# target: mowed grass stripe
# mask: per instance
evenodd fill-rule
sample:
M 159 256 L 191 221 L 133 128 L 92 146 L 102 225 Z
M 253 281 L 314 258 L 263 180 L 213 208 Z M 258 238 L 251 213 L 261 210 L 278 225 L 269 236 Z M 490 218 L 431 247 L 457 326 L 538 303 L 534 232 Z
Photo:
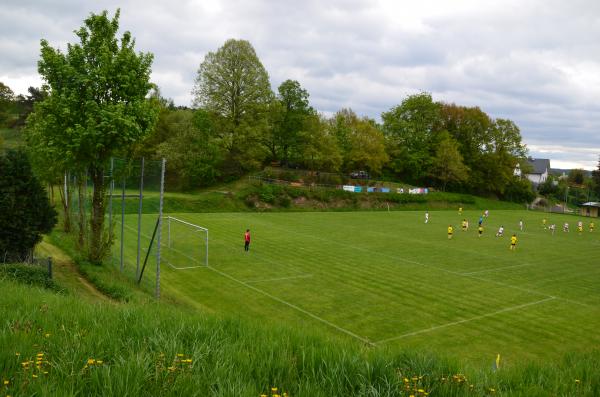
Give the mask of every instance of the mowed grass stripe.
M 445 230 L 449 221 L 459 227 L 460 216 L 450 212 L 433 212 L 430 225 L 423 225 L 423 212 L 403 213 L 236 214 L 183 214 L 177 216 L 210 229 L 210 261 L 218 260 L 217 268 L 241 280 L 289 276 L 298 273 L 313 274 L 313 277 L 268 281 L 256 286 L 263 290 L 370 340 L 378 340 L 549 298 L 556 294 L 557 299 L 538 305 L 512 311 L 405 338 L 390 345 L 438 345 L 438 341 L 460 340 L 464 345 L 460 355 L 474 359 L 493 350 L 512 351 L 519 355 L 553 354 L 552 345 L 573 349 L 595 342 L 594 329 L 600 325 L 594 304 L 600 296 L 593 288 L 599 258 L 595 235 L 551 235 L 541 228 L 542 214 L 517 211 L 502 213 L 495 210 L 488 221 L 501 219 L 509 235 L 521 216 L 525 221 L 527 233 L 521 233 L 517 253 L 508 252 L 508 237 L 496 239 L 490 222 L 481 240 L 472 232 L 463 234 L 456 228 L 456 240 L 447 242 Z M 163 270 L 164 287 L 214 309 L 236 312 L 249 311 L 245 315 L 271 317 L 276 313 L 277 321 L 302 322 L 302 315 L 294 314 L 275 301 L 260 298 L 255 291 L 245 292 L 229 283 L 193 269 L 188 272 Z M 252 230 L 254 239 L 250 255 L 242 255 L 242 234 L 247 226 Z M 523 263 L 532 263 L 528 266 L 494 270 L 465 277 L 459 273 L 519 265 Z M 571 298 L 589 306 L 579 306 L 558 298 Z M 439 348 L 448 351 L 458 350 L 440 343 Z M 465 336 L 456 336 L 457 329 L 465 332 Z M 539 231 L 527 225 L 540 224 Z M 584 319 L 586 324 L 573 327 Z
M 472 313 L 479 313 L 486 312 L 490 307 L 489 302 L 487 303 L 482 303 L 480 307 L 472 311 Z M 423 313 L 428 313 L 424 311 L 425 307 L 416 307 L 417 310 Z M 460 307 L 456 307 L 454 308 L 464 313 L 466 310 L 466 308 Z M 436 323 L 441 320 L 439 315 L 435 317 Z M 498 307 L 505 307 L 506 302 L 501 302 L 505 304 L 499 304 Z M 448 301 L 448 296 L 446 296 L 445 299 L 436 299 L 439 300 Z M 360 279 L 361 284 L 364 284 L 365 279 Z M 413 294 L 412 299 L 417 300 L 414 298 L 420 298 Z M 442 313 L 449 313 L 448 310 L 443 310 Z M 454 302 L 449 302 L 450 306 L 452 306 Z M 464 298 L 462 304 L 464 307 L 465 303 Z M 457 303 L 459 304 L 454 304 L 455 307 L 462 303 Z M 472 300 L 472 302 L 477 302 L 477 300 Z M 453 318 L 455 317 L 449 317 L 448 320 Z M 429 290 L 431 286 L 427 286 Z M 389 304 L 391 301 L 386 302 Z M 494 296 L 496 295 L 491 295 Z

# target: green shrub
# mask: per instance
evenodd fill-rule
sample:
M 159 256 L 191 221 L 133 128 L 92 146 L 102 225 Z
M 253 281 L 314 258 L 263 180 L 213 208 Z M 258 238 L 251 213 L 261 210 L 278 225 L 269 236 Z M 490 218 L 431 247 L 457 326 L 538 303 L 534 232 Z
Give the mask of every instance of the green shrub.
M 24 284 L 41 287 L 53 290 L 58 290 L 57 285 L 49 277 L 47 269 L 39 266 L 26 264 L 0 264 L 0 278 L 8 277 L 9 278 Z

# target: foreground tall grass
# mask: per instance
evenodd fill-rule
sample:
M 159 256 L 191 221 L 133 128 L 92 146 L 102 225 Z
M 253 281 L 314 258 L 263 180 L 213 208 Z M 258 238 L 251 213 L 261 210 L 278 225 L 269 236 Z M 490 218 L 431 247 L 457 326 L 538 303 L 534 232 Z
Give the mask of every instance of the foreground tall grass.
M 76 298 L 0 279 L 0 309 L 1 317 L 0 340 L 0 370 L 2 395 L 77 396 L 257 396 L 264 395 L 313 396 L 468 396 L 503 395 L 543 396 L 552 395 L 577 396 L 595 396 L 600 394 L 600 353 L 569 356 L 557 363 L 531 364 L 494 371 L 490 368 L 464 369 L 456 362 L 415 352 L 377 350 L 325 337 L 307 330 L 294 330 L 281 326 L 268 326 L 243 320 L 196 314 L 161 304 L 88 305 Z

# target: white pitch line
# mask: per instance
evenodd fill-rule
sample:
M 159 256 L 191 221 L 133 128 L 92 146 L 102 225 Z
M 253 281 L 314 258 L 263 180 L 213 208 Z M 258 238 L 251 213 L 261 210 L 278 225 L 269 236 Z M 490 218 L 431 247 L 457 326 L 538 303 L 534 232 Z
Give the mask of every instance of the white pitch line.
M 466 276 L 476 274 L 490 272 L 492 272 L 500 270 L 504 270 L 514 268 L 530 266 L 534 266 L 532 264 L 528 263 L 524 263 L 524 264 L 508 266 L 495 268 L 490 268 L 477 271 L 462 273 L 460 274 Z
M 586 307 L 591 307 L 593 306 L 564 297 L 550 295 L 546 293 L 497 281 L 483 278 L 472 275 L 466 275 L 462 273 L 446 269 L 438 266 L 427 264 L 412 260 L 368 249 L 316 236 L 291 230 L 284 230 L 288 233 L 292 233 L 298 235 L 307 237 L 344 247 L 361 251 L 411 264 L 438 270 L 439 271 L 458 276 L 470 278 L 476 280 L 494 284 L 540 296 L 549 297 Z M 272 228 L 281 229 L 271 225 Z
M 229 279 L 246 287 L 270 298 L 276 301 L 294 309 L 304 314 L 329 326 L 339 331 L 355 338 L 371 346 L 374 346 L 374 343 L 369 340 L 354 333 L 348 330 L 338 326 L 318 316 L 295 305 L 275 296 L 268 293 L 247 283 L 236 278 L 224 272 L 220 271 L 216 269 L 211 266 L 207 266 L 207 268 Z
M 244 281 L 247 283 L 256 283 L 267 282 L 285 280 L 295 279 L 304 278 L 308 278 L 313 277 L 313 274 L 302 274 L 304 275 L 300 275 L 285 277 L 267 279 L 255 280 L 250 280 Z
M 466 319 L 448 323 L 408 333 L 398 336 L 385 339 L 375 342 L 375 345 L 377 345 L 404 338 L 417 335 L 419 334 L 426 333 L 440 329 L 469 322 L 507 312 L 516 310 L 535 305 L 540 304 L 552 300 L 556 299 L 556 297 L 549 297 L 541 300 L 504 309 L 495 312 L 482 315 Z

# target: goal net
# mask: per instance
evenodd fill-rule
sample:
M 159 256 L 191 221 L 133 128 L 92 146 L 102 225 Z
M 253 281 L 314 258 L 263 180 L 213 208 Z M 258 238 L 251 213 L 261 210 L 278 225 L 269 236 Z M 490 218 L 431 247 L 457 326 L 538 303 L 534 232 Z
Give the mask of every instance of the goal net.
M 180 219 L 170 216 L 163 217 L 162 228 L 161 255 L 161 261 L 173 268 L 179 270 L 196 268 L 208 265 L 208 229 Z

